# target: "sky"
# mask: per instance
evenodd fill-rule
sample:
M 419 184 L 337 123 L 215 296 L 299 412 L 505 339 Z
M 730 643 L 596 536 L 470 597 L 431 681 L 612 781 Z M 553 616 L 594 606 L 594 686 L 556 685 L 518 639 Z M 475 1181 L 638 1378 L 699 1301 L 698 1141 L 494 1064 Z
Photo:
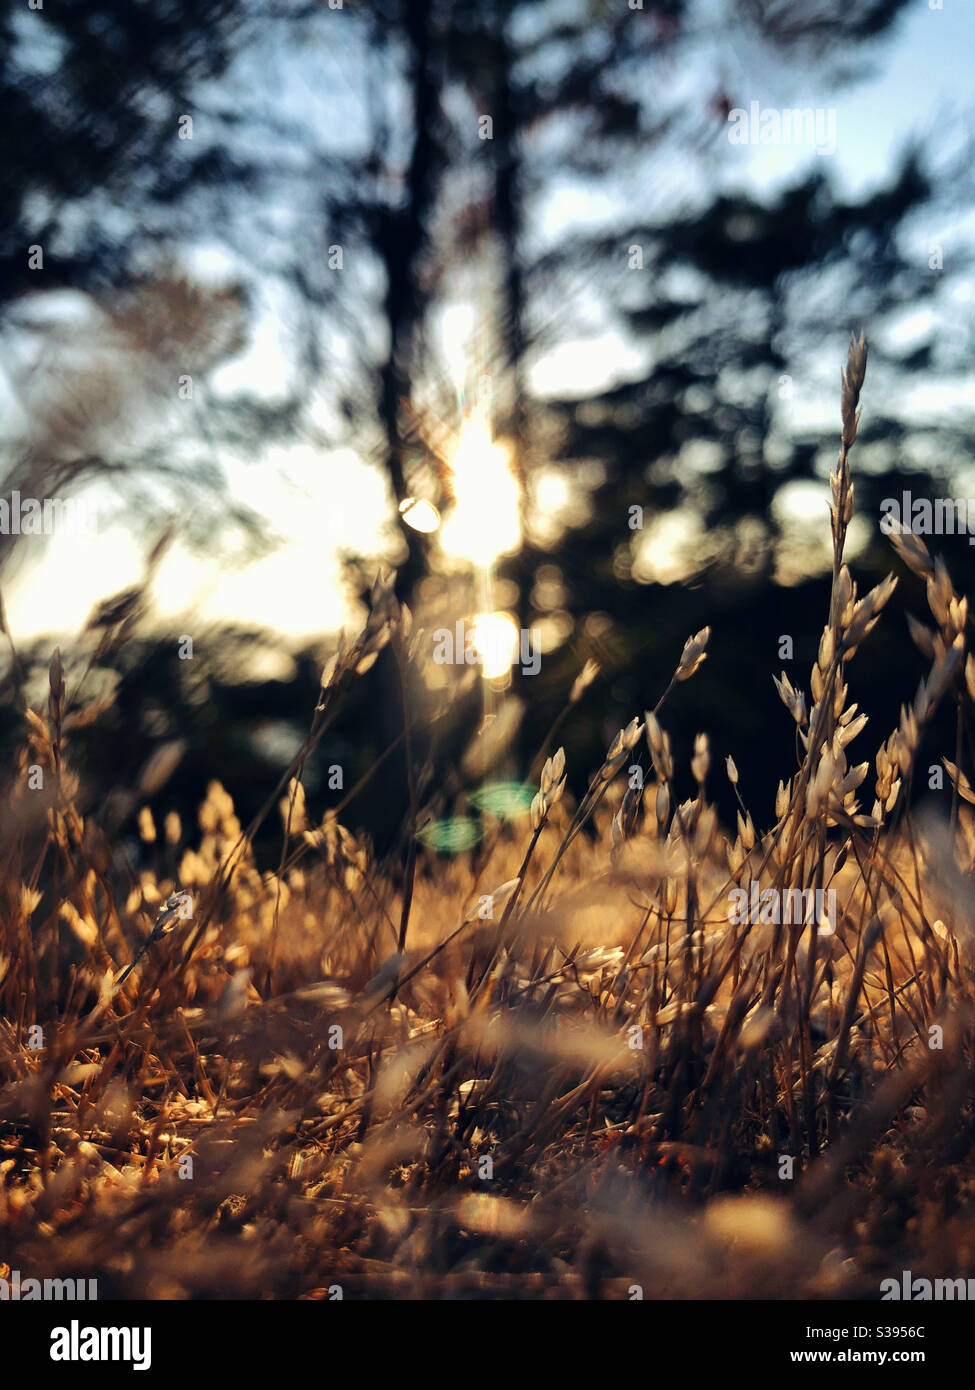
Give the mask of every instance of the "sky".
M 155 589 L 158 619 L 192 626 L 217 621 L 262 626 L 288 640 L 302 640 L 355 620 L 338 583 L 341 548 L 376 553 L 390 540 L 392 507 L 385 472 L 351 448 L 331 452 L 302 443 L 268 448 L 255 464 L 224 456 L 220 460 L 235 496 L 261 514 L 278 543 L 270 553 L 252 562 L 231 563 L 225 555 L 195 553 L 178 539 L 165 558 Z M 920 135 L 933 160 L 950 157 L 958 112 L 971 112 L 971 56 L 975 50 L 975 6 L 967 0 L 947 0 L 940 11 L 918 0 L 890 37 L 876 44 L 864 61 L 868 76 L 826 96 L 809 71 L 787 68 L 742 31 L 724 31 L 720 47 L 700 49 L 697 67 L 680 75 L 688 95 L 710 90 L 719 73 L 732 100 L 778 107 L 825 104 L 836 109 L 837 149 L 829 167 L 843 194 L 862 194 L 883 182 L 909 138 Z M 62 534 L 21 544 L 14 573 L 4 586 L 8 618 L 18 640 L 76 632 L 96 601 L 136 581 L 142 571 L 145 538 L 119 517 L 90 534 Z M 796 147 L 759 145 L 722 150 L 718 160 L 672 169 L 651 188 L 614 187 L 610 178 L 595 192 L 565 180 L 552 185 L 533 209 L 529 235 L 539 247 L 582 226 L 614 225 L 621 202 L 705 199 L 716 180 L 768 193 L 823 156 Z M 593 291 L 585 306 L 588 337 L 561 343 L 531 366 L 530 386 L 538 394 L 588 394 L 596 386 L 639 377 L 647 362 L 642 349 L 614 334 Z M 270 294 L 252 344 L 215 375 L 211 388 L 229 400 L 237 390 L 257 388 L 272 398 L 288 367 L 279 307 Z M 835 374 L 830 368 L 798 407 L 794 427 L 835 422 Z M 473 322 L 473 307 L 460 299 L 442 321 L 440 345 L 445 362 L 464 361 L 464 335 Z M 217 238 L 202 236 L 188 252 L 188 265 L 217 281 L 234 266 Z M 969 382 L 946 382 L 935 401 L 928 395 L 905 403 L 912 410 L 942 410 L 975 404 Z M 882 329 L 904 343 L 927 330 L 925 319 L 908 312 Z M 0 374 L 0 428 L 8 436 L 16 433 L 19 407 Z M 806 515 L 821 524 L 820 500 L 808 493 L 785 500 L 799 522 Z M 287 93 L 285 56 L 264 56 L 260 70 Z M 680 548 L 681 535 L 672 525 L 655 539 L 663 578 L 667 573 L 668 545 Z M 962 287 L 954 311 L 970 318 L 972 286 Z M 107 514 L 113 511 L 112 497 L 95 487 L 93 505 Z M 953 230 L 970 239 L 975 229 L 972 217 Z M 61 304 L 47 313 L 77 314 L 77 305 Z M 322 119 L 314 109 L 302 108 L 306 120 Z M 256 61 L 251 53 L 241 59 L 245 69 Z

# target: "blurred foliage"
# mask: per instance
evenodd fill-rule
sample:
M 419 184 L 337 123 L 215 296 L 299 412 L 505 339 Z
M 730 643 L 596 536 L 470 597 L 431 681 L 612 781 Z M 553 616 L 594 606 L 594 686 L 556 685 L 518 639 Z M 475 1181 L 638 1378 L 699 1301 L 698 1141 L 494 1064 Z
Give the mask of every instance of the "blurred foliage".
M 972 360 L 971 324 L 938 320 L 972 262 L 960 245 L 945 272 L 931 271 L 918 232 L 972 206 L 972 166 L 968 146 L 946 158 L 910 147 L 869 191 L 842 192 L 816 156 L 799 150 L 794 180 L 766 195 L 727 187 L 727 111 L 754 98 L 718 57 L 728 24 L 761 49 L 784 85 L 801 62 L 826 103 L 877 58 L 876 38 L 895 34 L 905 0 L 875 0 L 852 13 L 842 0 L 715 6 L 688 0 L 647 0 L 641 12 L 599 2 L 578 9 L 512 0 L 371 6 L 159 1 L 133 6 L 100 0 L 0 16 L 0 331 L 13 347 L 32 331 L 42 356 L 7 367 L 28 408 L 28 430 L 10 446 L 4 484 L 41 496 L 101 476 L 145 522 L 181 505 L 188 538 L 208 547 L 230 521 L 261 529 L 223 483 L 225 451 L 253 459 L 282 438 L 353 447 L 387 471 L 392 503 L 424 488 L 442 505 L 448 485 L 427 422 L 457 420 L 456 387 L 437 349 L 435 321 L 479 266 L 493 332 L 470 368 L 491 373 L 499 433 L 511 442 L 525 491 L 526 546 L 500 568 L 516 588 L 511 610 L 526 627 L 548 616 L 536 601 L 539 573 L 554 574 L 571 632 L 534 679 L 514 678 L 525 709 L 516 750 L 521 776 L 589 656 L 605 671 L 565 734 L 574 775 L 600 757 L 614 730 L 657 698 L 686 636 L 709 622 L 715 630 L 707 680 L 674 704 L 672 718 L 685 745 L 701 726 L 750 766 L 770 738 L 791 739 L 770 683 L 782 634 L 795 637 L 795 679 L 818 641 L 823 587 L 774 503 L 787 482 L 825 480 L 836 430 L 794 427 L 789 402 L 831 383 L 850 327 L 871 338 L 871 370 L 856 478 L 858 510 L 869 520 L 885 496 L 952 488 L 951 468 L 971 442 L 972 422 L 958 410 L 905 419 L 905 389 L 960 376 Z M 280 762 L 259 750 L 262 726 L 299 726 L 313 703 L 320 653 L 300 653 L 292 681 L 238 683 L 255 637 L 221 637 L 226 676 L 178 662 L 164 642 L 124 657 L 110 743 L 91 731 L 90 776 L 108 781 L 124 738 L 127 765 L 139 766 L 155 738 L 179 734 L 190 747 L 171 792 L 186 809 L 231 765 L 244 809 Z M 531 374 L 549 350 L 587 337 L 594 302 L 604 327 L 647 365 L 581 396 L 534 394 Z M 400 731 L 395 679 L 384 657 L 368 680 L 361 708 L 348 714 L 334 759 L 364 768 Z M 215 372 L 253 346 L 269 315 L 277 320 L 289 370 L 280 392 L 208 390 Z M 704 540 L 679 585 L 654 584 L 652 525 L 674 509 L 695 514 Z M 398 589 L 423 619 L 425 577 L 440 567 L 435 545 L 401 520 L 387 558 L 399 566 Z M 390 843 L 401 821 L 406 769 L 397 756 L 353 813 Z M 64 352 L 78 332 L 43 324 L 44 297 L 67 289 L 97 311 L 75 376 L 64 373 Z M 616 214 L 543 240 L 540 216 L 559 187 Z M 475 688 L 451 737 L 438 747 L 448 787 L 483 709 Z M 561 469 L 576 510 L 540 535 L 545 468 Z M 893 707 L 913 689 L 878 636 L 873 694 Z M 924 341 L 899 350 L 888 325 L 905 308 L 933 313 Z M 194 282 L 190 252 L 217 243 L 231 266 L 219 284 Z M 365 592 L 380 557 L 348 555 L 349 587 Z M 178 373 L 193 368 L 202 384 L 191 411 L 173 401 Z M 892 564 L 876 534 L 855 561 L 871 577 Z M 678 75 L 698 65 L 707 79 L 690 98 Z M 696 175 L 681 198 L 663 196 L 682 168 Z M 783 554 L 800 566 L 790 589 L 778 584 Z M 27 247 L 45 247 L 44 274 L 27 270 Z M 646 536 L 627 527 L 631 507 L 643 507 Z M 478 139 L 478 115 L 493 113 L 493 139 Z M 964 589 L 969 551 L 951 560 Z M 192 114 L 194 139 L 176 134 Z

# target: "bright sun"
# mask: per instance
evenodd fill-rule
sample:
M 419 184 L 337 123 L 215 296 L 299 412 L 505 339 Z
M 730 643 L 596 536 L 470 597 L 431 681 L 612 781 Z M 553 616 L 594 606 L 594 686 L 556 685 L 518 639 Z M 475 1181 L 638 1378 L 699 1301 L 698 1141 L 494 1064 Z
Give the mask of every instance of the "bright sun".
M 473 630 L 473 644 L 481 660 L 481 675 L 486 680 L 493 680 L 505 676 L 519 655 L 519 631 L 509 614 L 495 612 L 475 615 Z
M 519 484 L 512 472 L 507 450 L 492 438 L 488 425 L 478 414 L 465 419 L 448 461 L 455 502 L 441 530 L 441 540 L 446 553 L 467 560 L 486 569 L 502 555 L 517 549 L 521 541 Z

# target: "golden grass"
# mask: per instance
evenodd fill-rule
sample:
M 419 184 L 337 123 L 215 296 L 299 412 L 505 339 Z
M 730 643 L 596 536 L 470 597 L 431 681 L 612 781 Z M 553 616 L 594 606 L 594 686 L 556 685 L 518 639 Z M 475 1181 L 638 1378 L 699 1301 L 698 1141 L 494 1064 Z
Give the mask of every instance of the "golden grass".
M 0 847 L 0 1261 L 37 1277 L 98 1277 L 100 1297 L 596 1297 L 786 1297 L 876 1294 L 886 1273 L 965 1274 L 975 1252 L 970 1144 L 973 1062 L 971 880 L 975 834 L 964 806 L 975 794 L 954 759 L 951 818 L 919 822 L 910 805 L 918 738 L 939 701 L 975 698 L 966 601 L 916 536 L 893 536 L 902 560 L 925 580 L 933 626 L 911 625 L 931 672 L 875 755 L 850 756 L 867 720 L 848 700 L 846 668 L 880 617 L 895 580 L 859 597 L 842 555 L 855 498 L 850 464 L 867 361 L 864 340 L 853 340 L 842 382 L 842 445 L 831 482 L 834 559 L 831 605 L 807 692 L 776 682 L 797 730 L 798 767 L 781 781 L 770 828 L 742 804 L 733 836 L 721 826 L 706 789 L 717 774 L 739 783 L 734 762 L 715 770 L 703 734 L 692 749 L 696 796 L 678 805 L 664 706 L 706 661 L 708 628 L 689 639 L 658 705 L 620 731 L 578 803 L 570 797 L 561 749 L 544 759 L 530 814 L 495 828 L 489 851 L 444 861 L 417 847 L 394 876 L 333 813 L 309 824 L 301 771 L 360 674 L 391 644 L 406 693 L 425 646 L 386 578 L 376 581 L 367 627 L 329 662 L 306 745 L 268 797 L 262 816 L 279 807 L 284 836 L 278 872 L 261 874 L 229 796 L 213 783 L 191 842 L 174 814 L 158 828 L 144 802 L 165 777 L 167 750 L 102 822 L 77 808 L 70 730 L 100 712 L 70 696 L 55 652 L 47 710 L 29 710 Z M 773 893 L 836 891 L 834 922 L 729 921 L 731 894 L 754 883 Z M 123 979 L 161 904 L 178 888 L 195 895 L 193 922 L 158 939 Z M 152 871 L 122 890 L 113 844 L 124 818 L 135 816 Z M 421 769 L 411 768 L 410 844 L 418 845 Z M 587 668 L 569 695 L 567 719 L 594 672 Z M 29 769 L 41 767 L 44 789 L 29 788 Z M 103 643 L 121 638 L 106 618 Z

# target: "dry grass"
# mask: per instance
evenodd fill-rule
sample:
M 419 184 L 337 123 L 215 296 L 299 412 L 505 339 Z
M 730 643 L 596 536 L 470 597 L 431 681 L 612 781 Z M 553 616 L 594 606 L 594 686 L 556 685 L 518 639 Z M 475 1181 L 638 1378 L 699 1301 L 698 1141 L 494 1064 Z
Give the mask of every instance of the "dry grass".
M 797 769 L 781 783 L 770 830 L 742 806 L 734 839 L 723 830 L 706 793 L 709 778 L 738 771 L 712 768 L 704 735 L 692 750 L 696 797 L 677 805 L 664 706 L 705 661 L 708 629 L 689 640 L 658 706 L 620 732 L 578 804 L 568 796 L 561 750 L 545 760 L 530 816 L 496 826 L 490 853 L 444 861 L 412 850 L 394 878 L 332 814 L 310 826 L 301 785 L 302 767 L 381 648 L 391 644 L 406 690 L 426 647 L 386 581 L 376 581 L 368 626 L 330 662 L 305 747 L 266 801 L 285 826 L 279 872 L 261 875 L 227 793 L 212 785 L 192 848 L 174 815 L 157 829 L 144 803 L 166 776 L 166 749 L 99 822 L 77 810 L 70 731 L 99 712 L 70 693 L 55 653 L 47 711 L 31 711 L 3 825 L 0 954 L 0 1259 L 26 1275 L 98 1277 L 100 1297 L 237 1297 L 420 1296 L 621 1297 L 709 1297 L 874 1295 L 884 1274 L 964 1275 L 972 1265 L 973 981 L 971 788 L 954 761 L 951 819 L 918 823 L 909 808 L 917 742 L 938 701 L 975 697 L 966 603 L 916 536 L 893 537 L 904 563 L 925 579 L 934 627 L 912 626 L 931 672 L 875 757 L 855 764 L 849 753 L 867 721 L 847 700 L 846 669 L 892 593 L 892 578 L 859 599 L 842 555 L 855 495 L 849 467 L 867 358 L 863 340 L 852 342 L 842 390 L 843 441 L 832 482 L 833 598 L 806 696 L 782 676 L 778 689 L 797 726 Z M 729 921 L 730 894 L 756 880 L 763 890 L 836 890 L 835 924 Z M 193 923 L 158 940 L 122 980 L 161 903 L 178 887 L 196 895 Z M 119 889 L 118 828 L 136 813 L 148 864 L 135 887 Z M 412 768 L 410 843 L 417 844 L 425 769 Z M 129 611 L 98 620 L 101 645 L 123 639 Z M 566 718 L 594 673 L 587 670 L 571 693 Z M 29 789 L 29 768 L 43 768 L 43 789 Z

